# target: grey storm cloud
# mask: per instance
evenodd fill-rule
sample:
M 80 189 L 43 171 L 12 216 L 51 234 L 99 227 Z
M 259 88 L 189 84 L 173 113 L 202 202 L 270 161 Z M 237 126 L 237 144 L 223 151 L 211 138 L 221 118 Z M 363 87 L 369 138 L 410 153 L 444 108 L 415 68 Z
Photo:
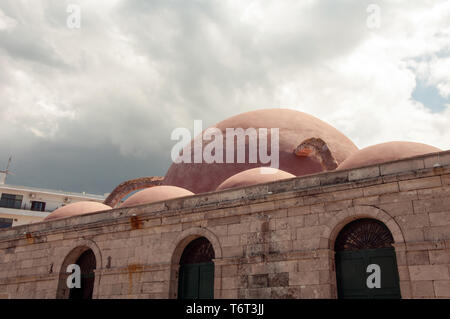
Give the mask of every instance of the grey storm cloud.
M 389 138 L 418 139 L 409 129 L 385 129 L 382 125 L 392 125 L 387 121 L 371 121 L 374 105 L 398 105 L 398 114 L 402 114 L 403 109 L 415 109 L 411 116 L 427 120 L 418 130 L 431 144 L 448 136 L 442 129 L 448 123 L 429 114 L 423 105 L 409 101 L 414 84 L 414 73 L 394 60 L 406 58 L 404 52 L 377 62 L 386 65 L 386 73 L 370 67 L 373 59 L 382 59 L 387 50 L 379 49 L 377 34 L 366 27 L 367 7 L 372 1 L 276 1 L 150 1 L 146 0 L 112 1 L 72 1 L 48 0 L 34 1 L 0 0 L 0 167 L 12 153 L 15 175 L 8 178 L 9 183 L 95 193 L 108 193 L 121 181 L 142 176 L 163 176 L 170 164 L 170 151 L 176 141 L 170 140 L 171 132 L 178 127 L 185 127 L 193 131 L 193 119 L 202 119 L 205 128 L 227 117 L 254 109 L 280 107 L 290 107 L 321 117 L 337 127 L 362 146 Z M 68 4 L 79 4 L 81 9 L 81 29 L 71 29 L 66 26 Z M 410 27 L 410 22 L 384 20 L 387 29 L 379 31 L 386 39 Z M 400 4 L 389 5 L 380 4 L 390 16 L 407 17 L 409 13 L 400 11 Z M 423 10 L 423 1 L 416 5 L 409 5 L 410 10 Z M 385 85 L 386 77 L 396 80 L 395 94 L 393 85 Z M 449 46 L 440 39 L 439 51 Z M 430 16 L 430 21 L 441 21 L 440 17 Z M 366 50 L 365 43 L 373 45 L 373 50 Z M 387 96 L 383 101 L 373 96 Z M 397 112 L 390 112 L 398 122 Z M 360 70 L 367 67 L 367 74 Z

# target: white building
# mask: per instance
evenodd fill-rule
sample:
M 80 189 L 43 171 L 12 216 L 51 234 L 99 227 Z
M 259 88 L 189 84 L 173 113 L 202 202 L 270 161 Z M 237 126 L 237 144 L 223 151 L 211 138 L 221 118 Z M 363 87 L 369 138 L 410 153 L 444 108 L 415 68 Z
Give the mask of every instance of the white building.
M 17 186 L 5 184 L 6 174 L 0 171 L 0 228 L 32 223 L 41 221 L 53 211 L 58 208 L 67 204 L 82 201 L 104 202 L 107 194 L 103 195 L 97 195 L 82 193 L 75 193 L 24 186 Z

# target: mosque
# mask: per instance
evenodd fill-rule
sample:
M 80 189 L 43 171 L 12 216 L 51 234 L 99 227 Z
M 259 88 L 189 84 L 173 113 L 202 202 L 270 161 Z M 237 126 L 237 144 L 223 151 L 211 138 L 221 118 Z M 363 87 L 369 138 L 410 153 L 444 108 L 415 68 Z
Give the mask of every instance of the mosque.
M 332 126 L 308 114 L 288 109 L 266 109 L 236 115 L 213 126 L 225 133 L 226 128 L 279 128 L 279 168 L 268 168 L 270 174 L 261 170 L 263 163 L 249 161 L 230 163 L 173 163 L 164 177 L 145 177 L 123 182 L 114 189 L 103 203 L 85 201 L 69 204 L 54 211 L 42 222 L 14 227 L 0 231 L 0 298 L 184 298 L 188 299 L 231 298 L 450 298 L 450 152 L 420 143 L 392 141 L 360 149 L 348 138 Z M 81 272 L 81 288 L 72 287 L 67 284 L 73 273 L 67 269 L 73 264 L 79 265 Z M 244 147 L 250 147 L 246 139 Z

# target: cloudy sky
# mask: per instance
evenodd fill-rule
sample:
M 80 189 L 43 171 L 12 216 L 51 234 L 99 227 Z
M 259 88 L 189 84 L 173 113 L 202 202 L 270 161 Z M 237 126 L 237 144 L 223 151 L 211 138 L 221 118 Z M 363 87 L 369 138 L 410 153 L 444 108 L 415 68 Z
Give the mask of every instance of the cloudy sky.
M 427 143 L 443 149 L 450 149 L 450 1 L 417 0 L 291 1 L 263 0 L 254 1 L 224 0 L 134 0 L 38 1 L 0 0 L 0 169 L 5 168 L 9 155 L 13 156 L 12 169 L 15 175 L 9 176 L 7 183 L 102 194 L 109 192 L 122 181 L 142 176 L 163 176 L 170 164 L 171 147 L 177 142 L 170 140 L 170 134 L 177 126 L 193 130 L 193 119 L 202 119 L 206 127 L 238 113 L 261 108 L 286 107 L 310 113 L 338 128 L 360 147 L 391 140 L 403 140 Z M 80 7 L 80 28 L 73 28 L 74 17 L 71 4 Z

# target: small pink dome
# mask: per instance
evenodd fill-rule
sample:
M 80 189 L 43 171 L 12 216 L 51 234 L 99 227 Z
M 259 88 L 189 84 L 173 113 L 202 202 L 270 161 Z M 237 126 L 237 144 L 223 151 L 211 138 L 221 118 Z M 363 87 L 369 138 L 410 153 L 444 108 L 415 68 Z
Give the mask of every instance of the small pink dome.
M 75 202 L 59 208 L 55 210 L 43 220 L 50 220 L 63 218 L 80 215 L 101 211 L 112 209 L 111 207 L 102 203 L 89 201 L 82 201 L 78 202 Z
M 174 198 L 188 196 L 195 194 L 183 188 L 174 186 L 156 186 L 154 187 L 150 187 L 140 191 L 134 194 L 124 201 L 120 206 L 121 208 L 147 204 L 155 202 L 162 201 Z
M 337 169 L 348 169 L 382 163 L 425 154 L 442 151 L 440 149 L 426 144 L 412 142 L 394 141 L 393 142 L 389 142 L 378 144 L 364 148 L 351 155 L 340 164 Z
M 220 190 L 232 188 L 241 187 L 264 183 L 285 179 L 292 178 L 296 176 L 289 173 L 278 169 L 267 167 L 260 167 L 258 168 L 249 169 L 234 175 L 230 177 L 223 182 L 218 186 L 216 190 Z

